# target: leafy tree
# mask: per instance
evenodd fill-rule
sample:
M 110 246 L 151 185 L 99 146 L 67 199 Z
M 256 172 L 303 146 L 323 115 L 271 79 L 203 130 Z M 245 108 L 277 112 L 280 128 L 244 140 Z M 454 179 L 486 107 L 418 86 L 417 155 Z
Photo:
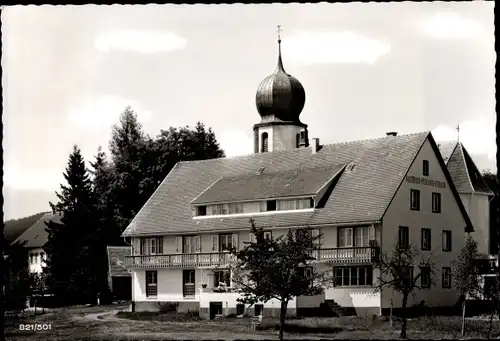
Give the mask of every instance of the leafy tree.
M 51 222 L 46 223 L 49 236 L 44 248 L 47 254 L 46 266 L 43 271 L 47 274 L 47 284 L 55 295 L 67 302 L 74 302 L 75 299 L 82 300 L 87 302 L 95 297 L 97 289 L 94 269 L 95 263 L 92 253 L 93 244 L 89 241 L 96 239 L 95 229 L 98 224 L 98 220 L 96 216 L 96 202 L 92 190 L 92 184 L 80 149 L 75 145 L 69 157 L 68 166 L 63 174 L 68 185 L 61 185 L 61 193 L 56 193 L 58 200 L 56 204 L 50 203 L 53 212 L 61 214 L 61 223 Z
M 279 339 L 283 340 L 283 335 L 288 304 L 295 297 L 321 294 L 331 282 L 331 276 L 316 270 L 306 273 L 305 269 L 314 259 L 311 252 L 315 243 L 319 240 L 320 236 L 312 236 L 309 229 L 300 229 L 292 233 L 290 229 L 286 235 L 275 238 L 264 238 L 264 230 L 260 227 L 256 227 L 254 221 L 250 219 L 251 231 L 255 237 L 255 242 L 245 242 L 246 246 L 240 251 L 235 249 L 231 252 L 236 256 L 236 261 L 232 268 L 233 274 L 233 282 L 242 289 L 243 297 L 238 300 L 242 303 L 252 305 L 258 302 L 266 302 L 274 298 L 281 302 L 280 317 L 280 326 Z
M 477 243 L 469 234 L 458 258 L 458 259 L 452 262 L 452 277 L 454 285 L 454 289 L 460 297 L 462 301 L 462 335 L 465 335 L 465 321 L 466 303 L 468 297 L 477 298 L 479 297 L 481 286 L 479 273 L 475 262 L 479 255 Z
M 380 291 L 384 288 L 391 288 L 394 292 L 398 292 L 402 297 L 402 313 L 401 338 L 406 338 L 407 332 L 407 307 L 409 296 L 414 295 L 416 290 L 422 289 L 420 278 L 425 270 L 429 275 L 430 285 L 434 284 L 433 275 L 435 272 L 435 266 L 430 257 L 427 259 L 423 259 L 412 245 L 402 246 L 398 243 L 392 250 L 381 254 L 374 264 L 375 268 L 380 269 L 380 275 L 378 278 L 378 282 L 375 287 L 375 290 Z M 417 273 L 415 274 L 415 267 L 419 257 L 420 259 Z
M 24 246 L 26 242 L 21 243 L 16 243 L 5 248 L 4 253 L 8 256 L 4 261 L 3 273 L 5 289 L 5 307 L 11 309 L 19 309 L 25 307 L 26 299 L 29 294 L 30 286 L 27 258 L 28 260 L 28 251 Z

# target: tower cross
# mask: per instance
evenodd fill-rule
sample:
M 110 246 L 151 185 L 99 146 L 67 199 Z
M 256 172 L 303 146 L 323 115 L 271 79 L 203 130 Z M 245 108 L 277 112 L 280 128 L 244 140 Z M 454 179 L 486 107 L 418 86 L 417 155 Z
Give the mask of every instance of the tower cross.
M 281 25 L 277 25 L 277 32 L 278 38 L 278 42 L 281 42 L 281 31 L 282 33 Z
M 457 132 L 457 140 L 459 143 L 460 139 L 460 128 L 459 123 L 456 128 Z

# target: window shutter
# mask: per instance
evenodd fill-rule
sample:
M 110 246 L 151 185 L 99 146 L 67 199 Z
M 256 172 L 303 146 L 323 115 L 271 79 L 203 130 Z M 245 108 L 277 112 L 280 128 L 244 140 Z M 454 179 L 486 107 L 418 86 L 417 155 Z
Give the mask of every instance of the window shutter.
M 313 238 L 317 238 L 319 235 L 319 229 L 313 229 L 311 232 L 311 234 Z M 320 240 L 316 240 L 317 241 L 314 241 L 315 244 L 318 248 L 320 244 Z
M 218 242 L 218 235 L 212 235 L 211 237 L 212 247 L 212 251 L 217 252 L 218 252 L 219 247 Z
M 232 243 L 233 247 L 237 250 L 239 249 L 239 243 L 238 234 L 232 234 Z
M 163 237 L 158 237 L 157 240 L 157 252 L 158 250 L 157 254 L 163 254 Z
M 201 240 L 200 236 L 195 236 L 195 252 L 201 252 Z
M 182 237 L 176 237 L 176 252 L 178 253 L 182 253 Z
M 138 238 L 133 238 L 132 243 L 133 248 L 132 249 L 132 255 L 138 255 L 142 254 L 141 247 L 140 239 Z
M 369 228 L 369 240 L 375 240 L 376 238 L 376 234 L 374 225 L 371 225 Z
M 251 231 L 249 234 L 249 241 L 253 243 L 255 242 L 255 236 Z

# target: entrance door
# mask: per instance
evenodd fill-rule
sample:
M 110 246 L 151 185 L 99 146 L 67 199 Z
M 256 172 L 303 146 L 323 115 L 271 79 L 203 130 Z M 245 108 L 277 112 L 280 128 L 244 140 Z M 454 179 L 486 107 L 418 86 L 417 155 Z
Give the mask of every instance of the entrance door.
M 195 296 L 195 270 L 183 270 L 183 296 Z
M 223 308 L 222 302 L 210 302 L 209 309 L 210 318 L 211 320 L 215 319 L 216 315 L 222 315 L 222 306 Z

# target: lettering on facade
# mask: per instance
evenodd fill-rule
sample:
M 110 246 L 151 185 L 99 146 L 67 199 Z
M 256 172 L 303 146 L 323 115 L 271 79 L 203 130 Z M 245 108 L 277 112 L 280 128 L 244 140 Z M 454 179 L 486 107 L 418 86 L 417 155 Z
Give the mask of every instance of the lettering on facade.
M 441 181 L 432 180 L 419 177 L 411 176 L 406 176 L 406 181 L 412 183 L 419 184 L 436 187 L 441 188 L 446 188 L 446 183 Z

